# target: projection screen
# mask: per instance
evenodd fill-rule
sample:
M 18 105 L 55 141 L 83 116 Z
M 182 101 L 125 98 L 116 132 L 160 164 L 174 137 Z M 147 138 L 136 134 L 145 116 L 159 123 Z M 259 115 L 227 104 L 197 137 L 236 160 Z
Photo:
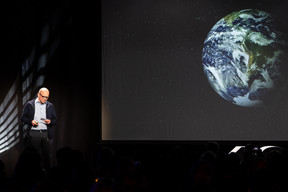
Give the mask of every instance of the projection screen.
M 181 0 L 177 1 L 171 0 L 141 0 L 137 1 L 127 0 L 116 1 L 106 0 L 102 2 L 102 30 L 101 39 L 102 47 L 102 140 L 181 140 L 197 141 L 206 140 L 232 141 L 239 140 L 247 140 L 282 141 L 288 139 L 288 113 L 286 69 L 287 51 L 287 10 L 288 4 L 284 1 L 247 1 Z

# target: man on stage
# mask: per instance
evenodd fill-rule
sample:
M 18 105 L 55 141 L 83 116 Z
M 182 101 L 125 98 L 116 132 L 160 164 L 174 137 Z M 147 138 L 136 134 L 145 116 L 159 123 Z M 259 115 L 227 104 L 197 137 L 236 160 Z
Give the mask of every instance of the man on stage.
M 41 88 L 38 93 L 38 98 L 28 101 L 25 105 L 21 117 L 21 121 L 29 126 L 28 132 L 28 136 L 30 143 L 39 153 L 42 157 L 42 162 L 46 170 L 50 168 L 50 141 L 53 137 L 53 128 L 56 124 L 56 114 L 54 106 L 52 103 L 47 101 L 49 97 L 49 90 L 46 88 Z

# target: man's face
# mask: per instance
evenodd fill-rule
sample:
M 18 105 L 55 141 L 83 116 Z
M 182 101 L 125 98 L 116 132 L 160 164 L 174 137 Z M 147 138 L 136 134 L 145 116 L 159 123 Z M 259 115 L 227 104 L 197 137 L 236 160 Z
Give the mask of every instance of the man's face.
M 38 95 L 38 99 L 42 104 L 46 102 L 48 100 L 49 96 L 49 91 L 43 90 L 39 92 Z

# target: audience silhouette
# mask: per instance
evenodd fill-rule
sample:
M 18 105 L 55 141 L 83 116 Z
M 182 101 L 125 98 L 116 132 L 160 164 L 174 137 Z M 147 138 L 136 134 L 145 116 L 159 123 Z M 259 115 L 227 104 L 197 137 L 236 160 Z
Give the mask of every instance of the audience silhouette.
M 99 144 L 95 150 L 90 162 L 85 162 L 83 153 L 69 147 L 64 147 L 57 150 L 55 155 L 57 161 L 57 165 L 48 170 L 44 170 L 41 166 L 41 158 L 37 151 L 32 147 L 25 148 L 19 157 L 17 163 L 11 176 L 7 177 L 5 170 L 5 165 L 0 159 L 0 191 L 7 192 L 96 192 L 157 192 L 155 191 L 181 192 L 283 192 L 288 191 L 287 175 L 288 171 L 288 151 L 284 148 L 276 147 L 263 152 L 258 145 L 248 144 L 236 153 L 232 152 L 229 153 L 221 151 L 222 147 L 216 142 L 208 142 L 199 150 L 193 150 L 186 146 L 173 146 L 167 150 L 162 150 L 142 148 L 131 150 L 125 153 L 121 149 Z

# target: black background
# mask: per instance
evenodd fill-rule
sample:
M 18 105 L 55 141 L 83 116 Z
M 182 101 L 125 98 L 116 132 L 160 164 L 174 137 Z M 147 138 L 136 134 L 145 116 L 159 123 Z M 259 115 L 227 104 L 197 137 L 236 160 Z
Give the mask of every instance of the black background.
M 44 70 L 40 71 L 41 75 L 45 76 L 44 86 L 50 90 L 50 96 L 49 101 L 53 103 L 57 114 L 56 137 L 54 141 L 53 158 L 55 158 L 55 150 L 60 148 L 66 146 L 79 150 L 83 153 L 86 160 L 91 159 L 92 153 L 101 137 L 101 113 L 101 100 L 100 96 L 101 88 L 101 57 L 100 38 L 101 8 L 100 3 L 69 1 L 38 1 L 31 0 L 27 1 L 5 1 L 1 7 L 1 26 L 2 34 L 1 39 L 2 61 L 0 67 L 0 102 L 2 102 L 11 87 L 17 78 L 21 77 L 21 66 L 25 59 L 29 57 L 34 47 L 39 45 L 43 34 L 41 33 L 45 24 L 49 24 L 48 46 L 58 38 L 58 42 L 55 51 L 49 60 Z M 19 144 L 9 150 L 2 153 L 0 158 L 5 162 L 8 175 L 12 171 L 20 153 L 23 148 L 21 141 Z M 51 50 L 51 47 L 39 47 L 36 51 Z M 34 89 L 31 99 L 35 97 L 38 90 Z M 19 110 L 23 107 L 19 105 Z M 57 22 L 57 26 L 53 25 Z M 21 89 L 17 91 L 21 93 Z

